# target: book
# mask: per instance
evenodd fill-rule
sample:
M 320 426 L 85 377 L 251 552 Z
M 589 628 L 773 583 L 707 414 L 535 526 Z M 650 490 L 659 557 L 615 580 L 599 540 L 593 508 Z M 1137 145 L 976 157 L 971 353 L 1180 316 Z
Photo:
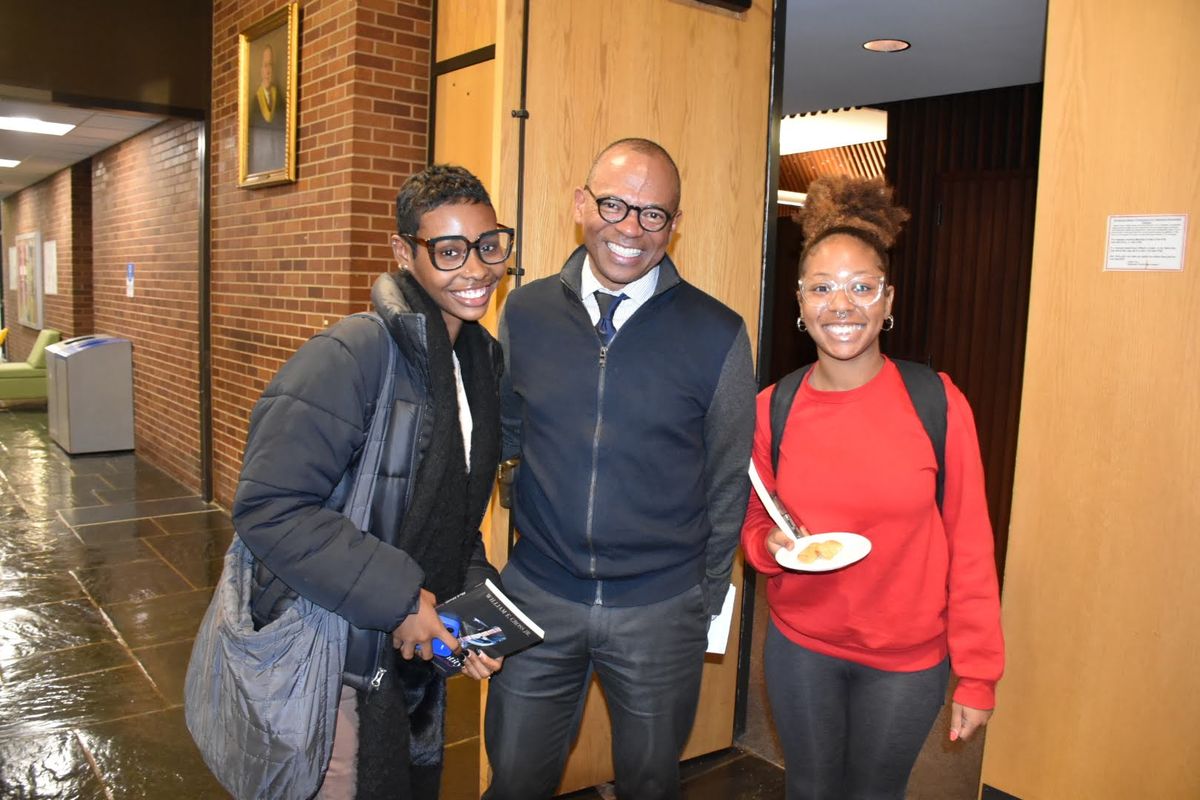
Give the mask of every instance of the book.
M 436 647 L 432 665 L 447 676 L 460 672 L 467 650 L 477 650 L 494 658 L 512 654 L 542 641 L 545 632 L 505 595 L 495 583 L 487 578 L 484 582 L 445 601 L 437 606 L 437 611 L 447 626 L 457 637 L 461 647 L 460 652 L 447 654 Z

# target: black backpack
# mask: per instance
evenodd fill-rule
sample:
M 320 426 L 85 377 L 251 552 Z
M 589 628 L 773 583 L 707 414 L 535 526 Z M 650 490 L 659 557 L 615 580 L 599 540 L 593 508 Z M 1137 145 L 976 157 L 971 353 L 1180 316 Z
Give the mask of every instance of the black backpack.
M 936 487 L 936 501 L 940 512 L 943 506 L 945 459 L 945 444 L 947 425 L 947 401 L 944 383 L 936 372 L 926 365 L 915 362 L 892 359 L 899 371 L 917 414 L 933 446 L 937 464 Z M 777 472 L 784 427 L 799 386 L 813 364 L 808 364 L 788 374 L 775 384 L 770 401 L 771 451 L 772 470 Z

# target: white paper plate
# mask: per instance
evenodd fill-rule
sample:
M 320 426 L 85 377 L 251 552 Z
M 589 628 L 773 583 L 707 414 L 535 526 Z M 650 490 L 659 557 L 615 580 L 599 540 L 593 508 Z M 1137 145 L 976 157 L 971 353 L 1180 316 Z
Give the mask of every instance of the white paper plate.
M 836 570 L 852 564 L 864 558 L 871 550 L 871 541 L 858 534 L 847 532 L 829 532 L 800 538 L 792 550 L 780 547 L 775 556 L 778 563 L 788 569 L 809 572 L 822 572 Z M 830 540 L 839 540 L 843 545 L 841 551 L 832 559 L 819 558 L 811 563 L 803 563 L 796 558 L 802 550 L 811 544 Z

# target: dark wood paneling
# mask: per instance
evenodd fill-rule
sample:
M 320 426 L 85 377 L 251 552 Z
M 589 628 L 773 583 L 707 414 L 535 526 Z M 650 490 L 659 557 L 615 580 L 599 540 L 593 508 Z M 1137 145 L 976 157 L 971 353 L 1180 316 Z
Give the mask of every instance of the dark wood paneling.
M 893 252 L 891 278 L 896 289 L 895 330 L 884 337 L 884 349 L 893 356 L 925 362 L 950 375 L 973 405 L 986 472 L 988 501 L 996 536 L 997 566 L 1003 572 L 1011 497 L 1025 340 L 1041 110 L 1041 84 L 896 103 L 888 106 L 889 156 L 885 176 L 913 217 Z
M 932 354 L 931 330 L 927 323 L 932 299 L 931 270 L 939 210 L 937 183 L 946 176 L 961 173 L 1000 172 L 1036 172 L 1041 111 L 1041 84 L 899 102 L 884 106 L 888 113 L 888 158 L 884 175 L 895 189 L 897 201 L 912 211 L 912 219 L 898 242 L 892 257 L 892 279 L 897 291 L 895 311 L 897 328 L 884 342 L 890 354 L 926 362 Z M 1031 210 L 1036 198 L 1031 194 L 1027 200 Z
M 798 331 L 796 325 L 799 309 L 796 295 L 799 257 L 803 247 L 803 237 L 800 223 L 787 211 L 787 207 L 780 206 L 781 212 L 776 221 L 776 264 L 774 290 L 770 301 L 774 323 L 770 353 L 770 373 L 762 385 L 774 383 L 789 372 L 816 359 L 816 349 L 810 335 Z
M 950 375 L 969 400 L 974 411 L 987 480 L 988 504 L 996 531 L 996 561 L 1002 570 L 1006 546 L 1020 402 L 1034 219 L 1032 202 L 1037 180 L 1032 171 L 945 175 L 937 184 L 937 195 L 941 200 L 940 220 L 935 231 L 931 282 L 934 297 L 929 310 L 930 357 L 934 366 Z

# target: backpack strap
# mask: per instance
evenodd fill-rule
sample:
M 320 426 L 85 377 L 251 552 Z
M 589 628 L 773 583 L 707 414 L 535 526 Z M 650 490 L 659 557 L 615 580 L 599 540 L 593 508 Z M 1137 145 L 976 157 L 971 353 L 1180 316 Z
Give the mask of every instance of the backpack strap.
M 936 499 L 939 513 L 942 509 L 944 496 L 945 454 L 947 427 L 947 399 L 945 386 L 938 373 L 923 363 L 894 359 L 917 414 L 933 446 L 937 463 L 936 486 Z
M 772 391 L 770 402 L 771 456 L 772 470 L 777 476 L 781 445 L 788 416 L 796 394 L 806 374 L 810 371 L 812 364 L 808 364 L 786 375 L 776 383 Z
M 936 485 L 936 501 L 940 513 L 943 506 L 944 493 L 945 449 L 947 426 L 947 399 L 944 385 L 939 375 L 928 366 L 915 362 L 893 359 L 898 369 L 917 414 L 934 449 L 937 464 Z M 796 394 L 805 376 L 811 368 L 811 363 L 788 374 L 778 381 L 772 391 L 770 402 L 771 448 L 772 470 L 777 474 L 781 446 L 787 419 Z
M 355 470 L 352 487 L 342 511 L 361 531 L 368 531 L 371 502 L 383 453 L 394 392 L 397 345 L 380 316 L 373 312 L 362 312 L 351 316 L 363 317 L 373 320 L 382 327 L 387 344 L 379 395 L 375 402 L 368 434 Z

